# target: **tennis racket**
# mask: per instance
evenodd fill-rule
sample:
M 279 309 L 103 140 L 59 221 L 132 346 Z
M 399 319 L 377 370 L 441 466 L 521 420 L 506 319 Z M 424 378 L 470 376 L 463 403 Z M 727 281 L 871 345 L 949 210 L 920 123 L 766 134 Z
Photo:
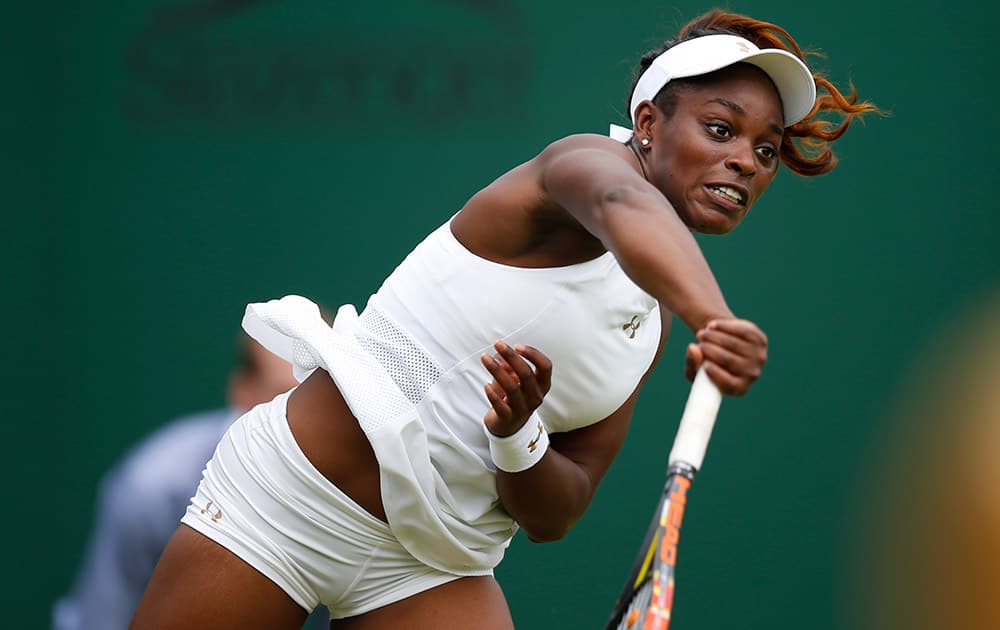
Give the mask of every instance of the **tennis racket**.
M 701 467 L 721 401 L 721 394 L 702 369 L 699 369 L 692 386 L 668 460 L 667 479 L 656 510 L 625 585 L 606 626 L 606 630 L 667 630 L 670 623 L 674 590 L 674 581 L 678 541 L 689 489 L 695 474 Z

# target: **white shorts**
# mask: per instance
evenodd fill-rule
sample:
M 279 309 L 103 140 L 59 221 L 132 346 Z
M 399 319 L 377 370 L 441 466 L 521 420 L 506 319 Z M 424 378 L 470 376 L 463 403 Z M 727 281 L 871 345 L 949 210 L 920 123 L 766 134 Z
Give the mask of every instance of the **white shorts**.
M 181 521 L 223 546 L 268 577 L 308 612 L 321 603 L 329 607 L 333 619 L 361 614 L 462 577 L 431 568 L 415 559 L 397 540 L 387 524 L 374 517 L 321 475 L 305 457 L 288 427 L 285 410 L 288 393 L 255 408 L 235 422 L 221 440 Z

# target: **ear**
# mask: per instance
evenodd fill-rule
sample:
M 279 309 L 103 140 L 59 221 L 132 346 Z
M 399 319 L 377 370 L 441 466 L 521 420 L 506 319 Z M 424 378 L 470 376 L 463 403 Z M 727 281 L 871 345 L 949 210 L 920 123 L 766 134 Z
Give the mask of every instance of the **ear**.
M 662 113 L 651 100 L 644 100 L 638 104 L 635 111 L 634 118 L 634 134 L 638 140 L 648 139 L 651 144 L 654 140 L 653 130 Z

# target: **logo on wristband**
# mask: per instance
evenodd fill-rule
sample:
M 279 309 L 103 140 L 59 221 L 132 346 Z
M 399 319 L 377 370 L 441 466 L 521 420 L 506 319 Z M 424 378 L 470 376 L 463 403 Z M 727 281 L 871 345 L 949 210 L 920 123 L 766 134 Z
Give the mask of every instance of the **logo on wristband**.
M 534 439 L 528 443 L 528 452 L 534 452 L 536 448 L 538 441 L 542 434 L 543 428 L 542 423 L 538 421 L 537 427 L 538 431 Z

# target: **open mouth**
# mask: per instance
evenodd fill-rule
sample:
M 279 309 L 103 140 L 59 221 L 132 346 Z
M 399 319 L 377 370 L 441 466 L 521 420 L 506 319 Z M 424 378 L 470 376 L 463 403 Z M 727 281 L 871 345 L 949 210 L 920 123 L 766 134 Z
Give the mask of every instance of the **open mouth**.
M 708 185 L 707 188 L 712 194 L 722 199 L 742 207 L 746 205 L 746 197 L 743 192 L 733 187 L 722 185 Z

